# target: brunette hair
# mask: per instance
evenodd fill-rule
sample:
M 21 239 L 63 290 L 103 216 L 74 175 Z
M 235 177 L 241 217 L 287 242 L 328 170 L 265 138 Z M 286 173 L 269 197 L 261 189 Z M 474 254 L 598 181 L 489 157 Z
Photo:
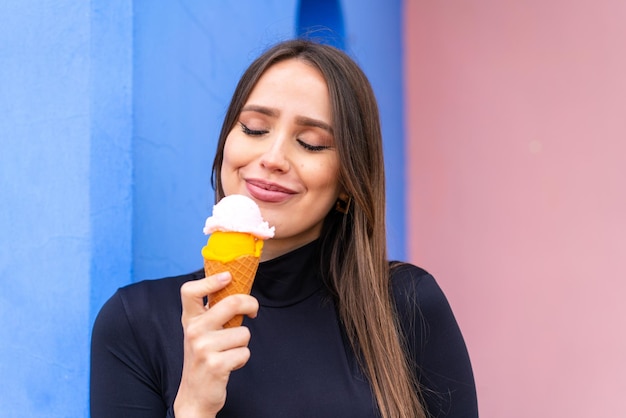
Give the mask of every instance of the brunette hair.
M 346 214 L 333 210 L 326 217 L 321 235 L 321 262 L 325 278 L 336 300 L 340 316 L 350 341 L 368 377 L 383 418 L 413 418 L 426 416 L 420 398 L 419 386 L 402 337 L 390 288 L 390 268 L 387 260 L 385 218 L 385 184 L 381 129 L 376 99 L 368 79 L 356 63 L 343 52 L 333 47 L 305 40 L 291 40 L 273 46 L 253 62 L 239 81 L 224 119 L 213 166 L 212 181 L 218 201 L 224 196 L 221 180 L 221 169 L 226 138 L 238 120 L 241 110 L 258 80 L 268 68 L 279 62 L 291 59 L 302 60 L 318 69 L 326 81 L 330 96 L 334 137 L 339 159 L 339 180 L 341 188 L 350 196 L 351 201 Z

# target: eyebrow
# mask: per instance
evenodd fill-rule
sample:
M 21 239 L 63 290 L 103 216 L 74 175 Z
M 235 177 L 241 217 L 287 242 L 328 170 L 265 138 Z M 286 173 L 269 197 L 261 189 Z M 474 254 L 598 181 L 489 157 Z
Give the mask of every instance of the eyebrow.
M 304 126 L 316 127 L 324 130 L 331 134 L 333 134 L 332 126 L 320 120 L 303 116 L 296 116 L 296 124 Z M 247 105 L 242 108 L 241 112 L 250 111 L 256 112 L 272 117 L 278 117 L 279 113 L 276 109 L 270 108 L 264 106 L 254 105 Z

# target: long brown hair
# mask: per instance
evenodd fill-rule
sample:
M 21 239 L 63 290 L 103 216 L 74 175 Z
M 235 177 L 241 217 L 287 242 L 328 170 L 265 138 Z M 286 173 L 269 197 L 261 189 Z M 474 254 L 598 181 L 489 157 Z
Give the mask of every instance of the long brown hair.
M 221 179 L 224 146 L 227 136 L 236 123 L 242 108 L 258 80 L 269 67 L 281 61 L 296 58 L 315 66 L 325 78 L 330 94 L 335 142 L 340 162 L 339 183 L 352 200 L 346 215 L 332 210 L 326 217 L 321 237 L 322 268 L 329 287 L 336 299 L 340 317 L 353 347 L 368 377 L 383 418 L 417 418 L 426 416 L 419 395 L 419 387 L 405 351 L 390 288 L 386 246 L 385 213 L 385 184 L 381 129 L 375 96 L 368 80 L 356 63 L 341 51 L 332 47 L 305 40 L 291 40 L 276 45 L 257 58 L 244 73 L 237 86 L 224 120 L 214 161 L 212 182 L 215 188 L 217 201 L 224 196 Z

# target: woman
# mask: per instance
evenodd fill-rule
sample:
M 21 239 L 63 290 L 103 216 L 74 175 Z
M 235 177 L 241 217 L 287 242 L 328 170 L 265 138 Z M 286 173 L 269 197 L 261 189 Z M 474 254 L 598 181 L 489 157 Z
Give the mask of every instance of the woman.
M 331 47 L 300 40 L 280 43 L 260 56 L 245 72 L 235 91 L 221 131 L 213 171 L 217 199 L 234 193 L 247 195 L 257 202 L 265 219 L 276 228 L 276 236 L 266 242 L 252 295 L 235 295 L 208 309 L 204 298 L 230 281 L 228 273 L 204 278 L 202 272 L 179 277 L 138 283 L 119 290 L 104 306 L 94 326 L 92 349 L 91 403 L 92 417 L 340 417 L 477 417 L 476 397 L 471 367 L 463 339 L 447 302 L 431 275 L 412 265 L 387 262 L 385 238 L 385 201 L 382 141 L 375 97 L 367 79 L 355 63 L 343 53 Z M 238 313 L 250 316 L 241 327 L 223 330 L 222 325 Z

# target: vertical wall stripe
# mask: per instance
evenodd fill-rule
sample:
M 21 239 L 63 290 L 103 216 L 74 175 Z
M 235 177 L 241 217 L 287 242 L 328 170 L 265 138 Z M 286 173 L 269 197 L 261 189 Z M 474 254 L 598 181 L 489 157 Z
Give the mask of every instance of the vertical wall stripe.
M 132 3 L 120 0 L 93 0 L 91 4 L 90 93 L 91 124 L 90 129 L 90 215 L 92 248 L 90 273 L 91 281 L 90 291 L 91 297 L 90 324 L 104 302 L 117 288 L 130 282 L 132 267 L 132 202 L 133 198 L 132 179 L 132 70 L 133 40 Z
M 406 260 L 406 236 L 405 205 L 406 197 L 404 123 L 403 47 L 402 1 L 398 0 L 379 1 L 375 0 L 351 0 L 343 2 L 346 36 L 346 51 L 353 56 L 363 69 L 370 80 L 378 100 L 382 124 L 383 145 L 385 156 L 387 195 L 387 230 L 389 254 L 390 258 Z
M 296 30 L 297 35 L 307 38 L 311 38 L 319 40 L 343 50 L 345 46 L 344 19 L 340 0 L 300 0 L 298 3 Z
M 394 259 L 406 259 L 405 210 L 405 163 L 403 95 L 402 1 L 360 1 L 354 0 L 341 2 L 337 0 L 300 0 L 298 10 L 297 33 L 304 34 L 343 49 L 359 63 L 370 80 L 378 100 L 383 133 L 387 186 L 387 221 L 389 256 Z

